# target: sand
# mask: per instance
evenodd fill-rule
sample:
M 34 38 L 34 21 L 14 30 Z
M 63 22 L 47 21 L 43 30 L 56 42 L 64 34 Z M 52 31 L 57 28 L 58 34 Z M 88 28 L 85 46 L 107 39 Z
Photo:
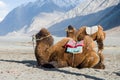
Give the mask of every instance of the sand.
M 38 69 L 36 66 L 36 59 L 35 59 L 33 46 L 30 39 L 23 41 L 25 39 L 18 41 L 14 41 L 13 38 L 9 38 L 13 40 L 8 40 L 8 41 L 4 38 L 0 38 L 0 74 L 0 80 L 120 80 L 120 44 L 117 44 L 120 43 L 120 38 L 118 37 L 107 37 L 105 41 L 104 40 L 105 45 L 105 49 L 104 49 L 103 53 L 105 56 L 105 62 L 106 69 L 103 70 L 97 69 L 88 68 L 80 69 L 69 67 L 60 68 L 56 69 L 48 69 L 39 67 Z M 117 42 L 115 39 L 119 40 L 118 43 Z

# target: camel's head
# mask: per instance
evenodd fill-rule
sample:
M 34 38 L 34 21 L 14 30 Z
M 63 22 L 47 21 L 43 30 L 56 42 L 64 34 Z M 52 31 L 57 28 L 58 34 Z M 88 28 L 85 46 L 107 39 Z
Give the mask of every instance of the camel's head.
M 72 38 L 76 40 L 76 30 L 73 26 L 69 25 L 66 30 L 67 37 L 68 37 Z
M 50 31 L 49 33 L 48 30 L 46 28 L 42 28 L 36 35 L 36 39 L 40 39 L 49 35 L 50 35 Z
M 69 34 L 73 33 L 71 34 L 74 34 L 76 31 L 76 29 L 71 25 L 69 25 L 66 30 L 67 35 L 69 38 Z
M 50 33 L 46 28 L 42 28 L 35 36 L 36 38 L 36 42 L 41 42 L 42 40 L 42 44 L 44 42 L 46 42 L 52 45 L 54 40 L 53 39 L 53 38 Z
M 37 42 L 41 43 L 40 42 L 43 44 L 46 44 L 50 46 L 53 44 L 54 40 L 52 36 L 49 31 L 45 28 L 43 28 L 35 35 L 36 39 L 36 43 Z
M 83 40 L 86 35 L 87 35 L 86 32 L 86 26 L 81 27 L 77 32 L 77 36 L 76 34 L 77 37 L 78 42 L 79 41 Z

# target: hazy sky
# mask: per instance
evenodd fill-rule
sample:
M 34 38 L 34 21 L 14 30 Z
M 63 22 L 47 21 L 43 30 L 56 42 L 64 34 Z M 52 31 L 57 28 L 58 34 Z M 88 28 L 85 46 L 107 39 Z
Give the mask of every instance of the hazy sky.
M 22 4 L 26 4 L 26 3 L 35 1 L 37 0 L 0 0 L 0 21 L 3 20 L 4 17 L 13 9 L 18 6 Z

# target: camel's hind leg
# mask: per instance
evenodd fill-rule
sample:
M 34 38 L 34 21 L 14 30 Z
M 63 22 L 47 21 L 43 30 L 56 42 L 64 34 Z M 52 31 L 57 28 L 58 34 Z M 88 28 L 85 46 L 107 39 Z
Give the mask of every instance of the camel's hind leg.
M 94 68 L 99 69 L 105 69 L 104 61 L 104 57 L 102 53 L 98 53 L 98 54 L 100 58 L 100 59 L 99 63 L 95 66 L 94 67 Z
M 98 64 L 93 67 L 93 68 L 98 69 L 105 69 L 105 65 L 102 63 L 98 63 Z
M 40 58 L 36 51 L 35 50 L 35 55 L 37 62 L 37 66 L 41 66 L 40 59 Z
M 83 62 L 79 65 L 78 64 L 77 68 L 91 68 L 95 66 L 97 63 L 98 65 L 99 59 L 100 61 L 99 56 L 86 56 L 86 57 Z

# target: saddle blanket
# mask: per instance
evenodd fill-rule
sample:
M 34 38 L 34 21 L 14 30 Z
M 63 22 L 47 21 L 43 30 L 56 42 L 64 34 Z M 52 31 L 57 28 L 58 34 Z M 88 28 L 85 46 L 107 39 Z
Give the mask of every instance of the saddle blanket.
M 84 45 L 83 42 L 84 41 L 81 41 L 77 42 L 71 39 L 71 41 L 70 39 L 66 45 L 65 45 L 67 49 L 66 48 L 66 52 L 75 54 L 83 52 L 82 51 L 82 46 Z
M 93 34 L 98 31 L 98 26 L 93 26 L 91 27 L 86 27 L 86 33 L 90 35 Z

